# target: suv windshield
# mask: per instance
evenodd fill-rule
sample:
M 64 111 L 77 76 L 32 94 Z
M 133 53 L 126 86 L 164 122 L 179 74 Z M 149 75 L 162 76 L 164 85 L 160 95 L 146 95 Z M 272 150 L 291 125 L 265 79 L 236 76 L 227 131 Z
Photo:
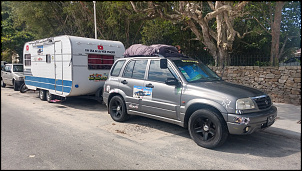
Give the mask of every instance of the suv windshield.
M 221 78 L 214 72 L 207 67 L 207 66 L 200 62 L 196 60 L 173 60 L 173 61 L 181 72 L 188 82 L 210 81 L 214 81 L 221 80 Z
M 13 72 L 23 72 L 23 65 L 13 65 Z

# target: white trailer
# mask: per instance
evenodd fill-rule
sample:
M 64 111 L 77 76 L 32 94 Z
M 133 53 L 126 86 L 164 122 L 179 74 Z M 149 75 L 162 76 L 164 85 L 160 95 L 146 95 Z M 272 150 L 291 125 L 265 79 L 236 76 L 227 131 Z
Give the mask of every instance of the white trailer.
M 104 83 L 107 78 L 110 69 L 116 59 L 122 58 L 125 51 L 124 45 L 118 41 L 103 40 L 88 38 L 65 35 L 62 35 L 29 42 L 25 43 L 23 51 L 23 59 L 25 83 L 26 87 L 30 90 L 38 90 L 40 99 L 50 102 L 56 97 L 63 97 L 63 99 L 70 96 L 95 95 L 98 99 L 96 100 L 102 100 L 102 92 Z

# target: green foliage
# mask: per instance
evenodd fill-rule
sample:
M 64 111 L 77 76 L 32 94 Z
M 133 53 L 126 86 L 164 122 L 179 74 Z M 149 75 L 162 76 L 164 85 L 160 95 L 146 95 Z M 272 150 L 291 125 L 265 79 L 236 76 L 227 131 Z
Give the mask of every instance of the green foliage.
M 94 38 L 94 15 L 93 2 L 89 1 L 1 1 L 1 15 L 2 19 L 1 24 L 2 31 L 1 40 L 2 51 L 1 58 L 9 58 L 13 52 L 17 52 L 21 57 L 23 47 L 25 42 L 48 37 L 62 35 L 70 35 Z M 196 37 L 190 29 L 186 29 L 185 21 L 191 19 L 187 16 L 183 16 L 182 21 L 170 21 L 158 18 L 153 19 L 147 18 L 145 14 L 141 13 L 135 13 L 129 1 L 96 1 L 96 8 L 98 35 L 99 39 L 115 40 L 121 41 L 127 49 L 130 45 L 140 43 L 148 45 L 153 44 L 161 44 L 180 45 L 186 55 L 202 59 L 207 64 L 213 63 L 213 59 L 205 49 L 202 41 L 192 40 Z M 270 56 L 271 37 L 270 33 L 270 24 L 267 22 L 270 18 L 270 10 L 274 12 L 275 1 L 260 2 L 252 1 L 245 6 L 246 15 L 234 20 L 234 29 L 242 35 L 244 32 L 253 31 L 242 39 L 235 38 L 231 54 L 236 54 L 246 56 L 257 54 L 261 54 L 264 56 Z M 280 41 L 280 49 L 286 41 L 283 57 L 291 57 L 293 52 L 297 49 L 301 47 L 301 7 L 300 1 L 287 1 L 283 9 L 282 17 Z M 179 1 L 168 1 L 166 2 L 153 2 L 157 5 L 162 5 L 163 12 L 173 14 L 180 3 Z M 203 7 L 203 18 L 207 13 L 212 11 L 207 2 L 198 1 L 193 3 L 202 3 Z M 136 5 L 141 9 L 148 9 L 148 3 L 141 1 L 135 1 Z M 208 24 L 214 31 L 217 26 L 215 17 Z M 258 65 L 267 65 L 267 64 L 259 62 L 254 62 Z M 262 24 L 261 26 L 255 19 L 256 17 Z M 236 5 L 237 1 L 234 3 L 230 1 L 230 4 Z
M 1 54 L 1 60 L 8 61 L 6 62 L 10 62 L 12 61 L 11 56 L 15 53 L 17 53 L 21 58 L 22 60 L 23 48 L 25 42 L 32 40 L 34 37 L 33 33 L 29 31 L 27 31 L 25 25 L 23 24 L 16 23 L 15 20 L 12 10 L 13 8 L 13 2 L 7 1 L 2 1 L 1 3 L 2 9 L 1 14 L 2 18 L 1 25 L 2 30 L 1 39 L 1 45 L 2 49 Z

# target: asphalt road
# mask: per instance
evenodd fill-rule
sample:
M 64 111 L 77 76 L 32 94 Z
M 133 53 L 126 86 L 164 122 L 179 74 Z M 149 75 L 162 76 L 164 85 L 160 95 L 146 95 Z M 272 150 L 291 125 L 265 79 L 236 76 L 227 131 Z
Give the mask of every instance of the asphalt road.
M 191 139 L 187 130 L 179 126 L 134 115 L 127 123 L 115 123 L 107 113 L 106 106 L 96 101 L 82 98 L 71 98 L 61 103 L 49 103 L 38 98 L 38 92 L 31 91 L 24 93 L 14 91 L 12 87 L 1 88 L 1 170 L 79 170 L 108 169 L 127 170 L 131 169 L 166 170 L 193 170 L 198 169 L 206 170 L 210 169 L 221 170 L 301 170 L 301 139 L 286 136 L 276 133 L 277 129 L 272 128 L 246 136 L 229 136 L 227 142 L 222 146 L 213 150 L 200 147 Z

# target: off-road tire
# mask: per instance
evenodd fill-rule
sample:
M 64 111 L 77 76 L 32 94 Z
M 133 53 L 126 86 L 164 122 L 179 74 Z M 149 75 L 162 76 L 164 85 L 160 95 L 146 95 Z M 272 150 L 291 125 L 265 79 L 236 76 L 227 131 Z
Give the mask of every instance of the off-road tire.
M 199 109 L 192 114 L 189 119 L 188 128 L 191 137 L 195 142 L 198 145 L 202 147 L 209 148 L 214 148 L 220 146 L 225 142 L 227 138 L 229 133 L 228 130 L 226 123 L 222 116 L 210 110 L 206 109 Z
M 111 117 L 114 121 L 121 122 L 128 120 L 130 116 L 127 112 L 125 103 L 121 96 L 116 96 L 112 97 L 109 103 L 109 112 Z

